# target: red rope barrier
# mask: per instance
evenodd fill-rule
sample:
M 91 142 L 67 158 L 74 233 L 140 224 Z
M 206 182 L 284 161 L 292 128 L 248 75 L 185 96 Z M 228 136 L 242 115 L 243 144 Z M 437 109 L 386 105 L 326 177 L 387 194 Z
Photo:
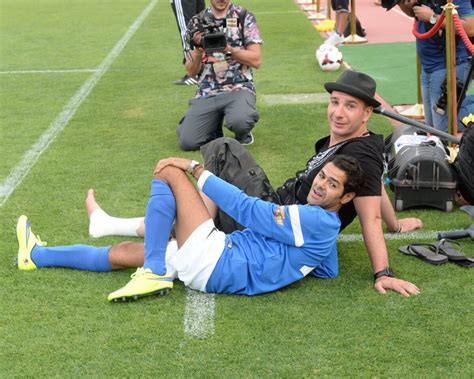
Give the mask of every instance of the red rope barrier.
M 414 36 L 418 39 L 427 39 L 433 37 L 435 34 L 441 27 L 445 18 L 444 14 L 442 14 L 438 19 L 436 23 L 430 30 L 425 33 L 419 33 L 417 29 L 417 21 L 415 18 L 414 22 L 412 32 Z
M 471 55 L 474 55 L 474 47 L 471 42 L 464 29 L 462 26 L 460 18 L 458 14 L 453 14 L 453 20 L 457 31 Z
M 412 32 L 414 36 L 418 39 L 422 39 L 422 40 L 430 38 L 434 36 L 435 34 L 441 27 L 445 18 L 443 13 L 438 19 L 435 25 L 428 31 L 424 33 L 418 32 L 417 27 L 417 22 L 415 19 L 414 22 Z M 460 18 L 457 13 L 453 13 L 453 20 L 457 31 L 471 55 L 474 55 L 474 46 L 471 42 L 464 29 L 462 26 Z

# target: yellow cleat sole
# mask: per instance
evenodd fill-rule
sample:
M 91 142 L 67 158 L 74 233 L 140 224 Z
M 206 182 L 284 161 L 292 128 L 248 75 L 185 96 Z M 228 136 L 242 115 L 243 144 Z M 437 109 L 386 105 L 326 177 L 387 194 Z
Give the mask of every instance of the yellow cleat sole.
M 141 298 L 154 295 L 161 296 L 167 295 L 170 291 L 171 293 L 171 288 L 166 288 L 162 289 L 159 289 L 159 290 L 144 294 L 139 294 L 128 296 L 123 296 L 112 299 L 110 301 L 114 303 L 135 301 Z

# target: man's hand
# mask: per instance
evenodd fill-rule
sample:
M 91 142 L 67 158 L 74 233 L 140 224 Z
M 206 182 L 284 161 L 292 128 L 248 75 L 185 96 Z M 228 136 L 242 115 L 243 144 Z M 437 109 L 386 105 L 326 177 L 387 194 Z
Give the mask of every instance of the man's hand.
M 406 297 L 408 297 L 411 295 L 418 295 L 420 292 L 419 288 L 412 283 L 401 279 L 386 276 L 382 276 L 376 280 L 374 284 L 374 288 L 380 293 L 385 294 L 387 290 L 392 290 L 397 292 Z
M 195 32 L 192 38 L 193 41 L 196 46 L 201 46 L 203 35 L 203 33 L 198 31 L 196 32 Z
M 429 7 L 425 5 L 420 6 L 417 5 L 412 7 L 413 11 L 415 17 L 420 21 L 425 22 L 429 22 L 430 18 L 435 14 L 433 10 Z
M 172 166 L 180 169 L 184 171 L 186 171 L 190 164 L 191 164 L 191 160 L 190 159 L 171 157 L 172 158 L 168 158 L 160 160 L 157 164 L 153 172 L 154 176 L 155 175 L 161 172 L 164 168 L 168 166 Z
M 400 233 L 404 233 L 424 227 L 423 226 L 423 224 L 421 220 L 417 218 L 404 218 L 398 220 L 400 230 L 399 231 Z

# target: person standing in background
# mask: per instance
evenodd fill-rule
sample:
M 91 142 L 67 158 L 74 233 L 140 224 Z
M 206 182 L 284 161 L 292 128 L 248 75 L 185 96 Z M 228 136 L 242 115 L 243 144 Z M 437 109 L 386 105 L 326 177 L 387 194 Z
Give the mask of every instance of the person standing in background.
M 205 9 L 205 0 L 170 0 L 171 7 L 175 16 L 179 32 L 182 45 L 183 53 L 183 66 L 186 61 L 186 32 L 187 26 L 192 17 Z M 182 78 L 174 82 L 174 84 L 179 85 L 196 85 L 198 80 L 185 74 Z

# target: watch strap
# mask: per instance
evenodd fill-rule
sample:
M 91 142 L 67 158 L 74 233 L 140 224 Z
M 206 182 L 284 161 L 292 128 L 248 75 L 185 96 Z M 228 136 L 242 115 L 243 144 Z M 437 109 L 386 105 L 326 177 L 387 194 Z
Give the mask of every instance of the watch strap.
M 199 162 L 195 160 L 191 160 L 190 164 L 189 165 L 186 170 L 188 174 L 193 174 L 194 171 L 196 167 L 200 164 Z
M 390 267 L 386 267 L 385 269 L 375 273 L 374 276 L 374 281 L 375 281 L 379 278 L 384 276 L 393 277 L 391 278 L 395 277 L 395 273 L 393 271 Z

